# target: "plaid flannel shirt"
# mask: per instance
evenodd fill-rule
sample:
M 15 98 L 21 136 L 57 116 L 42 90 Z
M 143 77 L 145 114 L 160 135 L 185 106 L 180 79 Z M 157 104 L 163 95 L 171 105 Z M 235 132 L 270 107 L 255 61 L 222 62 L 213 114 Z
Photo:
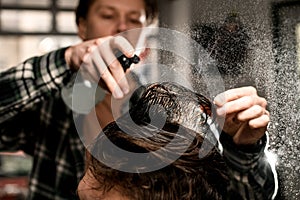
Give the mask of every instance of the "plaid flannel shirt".
M 85 149 L 77 133 L 73 120 L 72 112 L 64 103 L 60 96 L 60 89 L 72 74 L 67 68 L 64 56 L 65 49 L 61 49 L 40 57 L 35 57 L 27 60 L 19 65 L 0 74 L 0 123 L 0 150 L 5 151 L 22 150 L 33 157 L 33 167 L 30 174 L 28 199 L 45 200 L 55 200 L 74 199 L 77 186 L 84 170 L 84 155 Z
M 33 166 L 30 175 L 28 199 L 35 200 L 57 200 L 76 199 L 75 194 L 78 183 L 84 172 L 84 160 L 85 148 L 76 130 L 72 112 L 64 103 L 60 94 L 61 88 L 69 82 L 72 73 L 68 68 L 64 58 L 65 47 L 39 57 L 34 57 L 29 59 L 15 67 L 9 69 L 0 73 L 0 151 L 7 151 L 22 150 L 33 157 Z M 249 152 L 244 151 L 235 147 L 228 137 L 221 137 L 221 141 L 224 148 L 223 155 L 230 168 L 230 173 L 233 179 L 230 190 L 236 192 L 230 193 L 241 195 L 243 199 L 270 199 L 276 191 L 274 173 L 269 164 L 265 159 L 263 150 L 266 144 L 265 140 Z M 238 199 L 235 195 L 230 195 L 234 198 Z

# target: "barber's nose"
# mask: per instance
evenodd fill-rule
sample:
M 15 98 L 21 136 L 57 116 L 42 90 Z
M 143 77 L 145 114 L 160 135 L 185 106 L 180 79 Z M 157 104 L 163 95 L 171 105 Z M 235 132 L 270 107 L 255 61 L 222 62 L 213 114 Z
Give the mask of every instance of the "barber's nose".
M 123 32 L 127 30 L 128 30 L 127 20 L 124 18 L 120 18 L 117 25 L 117 31 L 119 32 Z

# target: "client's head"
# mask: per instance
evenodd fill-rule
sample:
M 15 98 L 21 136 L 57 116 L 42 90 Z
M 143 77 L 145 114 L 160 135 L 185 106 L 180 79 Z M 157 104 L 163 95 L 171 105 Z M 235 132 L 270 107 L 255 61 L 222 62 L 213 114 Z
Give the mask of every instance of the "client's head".
M 211 113 L 211 104 L 206 98 L 178 85 L 170 83 L 160 83 L 158 84 L 151 84 L 141 88 L 134 94 L 131 100 L 132 105 L 128 114 L 124 115 L 104 128 L 102 132 L 94 141 L 87 153 L 87 162 L 86 172 L 78 187 L 78 192 L 80 199 L 146 200 L 199 200 L 203 199 L 220 200 L 225 196 L 228 183 L 227 167 L 215 146 L 205 157 L 199 157 L 204 135 L 209 134 L 207 119 Z

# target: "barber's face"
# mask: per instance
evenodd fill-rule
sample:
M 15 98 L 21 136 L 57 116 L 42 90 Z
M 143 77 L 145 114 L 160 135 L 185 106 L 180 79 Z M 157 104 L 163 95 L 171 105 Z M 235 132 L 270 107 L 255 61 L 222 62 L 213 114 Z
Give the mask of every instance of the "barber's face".
M 78 33 L 82 40 L 87 40 L 99 37 L 111 36 L 131 29 L 144 27 L 146 24 L 146 20 L 145 7 L 144 0 L 96 0 L 90 8 L 86 19 L 80 19 L 78 29 Z

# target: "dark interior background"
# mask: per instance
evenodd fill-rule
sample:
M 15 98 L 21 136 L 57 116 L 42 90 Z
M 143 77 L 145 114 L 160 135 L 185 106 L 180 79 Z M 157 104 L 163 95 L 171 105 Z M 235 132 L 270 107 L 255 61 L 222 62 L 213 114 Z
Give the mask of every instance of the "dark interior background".
M 213 49 L 209 43 L 217 43 L 215 47 L 215 55 L 222 65 L 220 71 L 222 74 L 222 69 L 228 69 L 229 73 L 223 73 L 225 88 L 231 88 L 240 85 L 252 85 L 256 87 L 261 95 L 265 96 L 269 103 L 269 109 L 271 112 L 271 122 L 269 127 L 270 141 L 270 148 L 275 155 L 280 183 L 280 194 L 277 199 L 297 200 L 300 199 L 300 113 L 300 85 L 299 43 L 300 9 L 300 1 L 259 0 L 213 0 L 209 1 L 201 0 L 170 0 L 161 2 L 161 26 L 172 28 L 189 34 L 194 38 L 201 42 L 203 46 L 209 49 Z M 224 26 L 231 22 L 238 22 L 241 28 L 240 33 L 232 38 L 220 35 Z M 225 38 L 230 44 L 223 42 L 215 42 L 215 36 L 221 38 Z M 223 58 L 232 56 L 233 63 Z M 229 50 L 233 45 L 236 50 Z

